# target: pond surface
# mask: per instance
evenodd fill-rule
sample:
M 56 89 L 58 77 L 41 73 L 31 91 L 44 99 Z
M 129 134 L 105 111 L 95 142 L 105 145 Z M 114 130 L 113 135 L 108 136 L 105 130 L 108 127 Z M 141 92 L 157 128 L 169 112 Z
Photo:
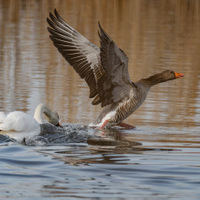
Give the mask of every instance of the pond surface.
M 41 140 L 36 140 L 29 143 L 21 144 L 4 136 L 0 135 L 0 194 L 2 199 L 109 199 L 200 199 L 200 99 L 200 6 L 199 1 L 149 0 L 136 0 L 128 1 L 112 0 L 108 1 L 90 0 L 85 1 L 73 0 L 48 1 L 0 0 L 0 110 L 7 113 L 16 110 L 20 110 L 32 115 L 37 105 L 42 102 L 47 104 L 59 113 L 64 125 L 68 123 L 87 125 L 95 119 L 101 110 L 100 106 L 92 106 L 87 85 L 68 64 L 53 45 L 48 36 L 46 18 L 55 8 L 68 23 L 95 44 L 99 46 L 98 29 L 98 21 L 119 47 L 125 51 L 129 58 L 129 72 L 132 80 L 136 81 L 167 69 L 185 74 L 183 78 L 158 85 L 152 88 L 146 100 L 140 108 L 124 121 L 137 127 L 135 130 L 111 130 L 101 131 L 88 129 L 83 134 L 77 130 L 62 136 L 46 137 Z

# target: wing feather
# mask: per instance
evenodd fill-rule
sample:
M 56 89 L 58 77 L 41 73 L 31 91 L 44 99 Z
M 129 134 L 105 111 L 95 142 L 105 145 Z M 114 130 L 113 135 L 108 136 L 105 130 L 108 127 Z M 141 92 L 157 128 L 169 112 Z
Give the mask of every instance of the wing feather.
M 99 26 L 100 30 L 98 33 L 101 41 L 100 42 L 101 45 L 100 52 L 101 63 L 105 71 L 105 75 L 101 76 L 97 83 L 98 93 L 101 100 L 101 103 L 102 107 L 119 101 L 126 97 L 130 92 L 133 86 L 129 76 L 128 69 L 128 58 L 126 55 L 114 42 L 103 29 L 99 22 Z
M 50 38 L 58 50 L 80 76 L 81 78 L 85 80 L 88 85 L 90 89 L 90 93 L 89 97 L 92 98 L 98 95 L 97 92 L 97 79 L 95 75 L 94 71 L 101 71 L 103 75 L 104 71 L 100 62 L 100 49 L 92 43 L 82 35 L 66 23 L 61 17 L 55 9 L 54 14 L 50 13 L 49 16 L 51 18 L 46 18 L 49 25 L 48 30 L 50 34 Z
M 72 66 L 82 79 L 84 79 L 88 85 L 90 89 L 90 93 L 89 97 L 94 98 L 92 102 L 93 105 L 98 105 L 100 102 L 102 107 L 110 104 L 115 103 L 126 98 L 132 88 L 132 83 L 129 76 L 128 69 L 128 58 L 124 52 L 120 49 L 103 29 L 99 22 L 99 28 L 100 48 L 95 45 L 82 35 L 66 23 L 61 17 L 55 9 L 54 11 L 54 16 L 51 12 L 47 21 L 49 25 L 48 30 L 50 34 L 50 38 L 53 42 L 55 46 L 58 50 L 69 63 Z

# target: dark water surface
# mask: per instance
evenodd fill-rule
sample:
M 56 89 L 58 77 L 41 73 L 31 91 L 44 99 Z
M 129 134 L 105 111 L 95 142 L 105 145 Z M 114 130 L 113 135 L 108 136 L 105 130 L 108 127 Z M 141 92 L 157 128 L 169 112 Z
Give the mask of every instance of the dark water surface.
M 118 1 L 114 0 L 86 0 L 46 1 L 0 0 L 0 111 L 10 112 L 16 110 L 20 110 L 33 115 L 35 108 L 40 102 L 44 102 L 59 113 L 63 124 L 70 123 L 88 124 L 96 118 L 101 109 L 97 106 L 92 106 L 88 98 L 89 92 L 88 87 L 65 61 L 52 44 L 48 36 L 46 18 L 55 7 L 68 23 L 88 38 L 92 42 L 99 46 L 99 39 L 97 34 L 98 20 L 113 39 L 127 54 L 129 58 L 129 72 L 132 80 L 136 81 L 167 69 L 183 73 L 185 77 L 177 80 L 161 84 L 152 88 L 145 102 L 126 122 L 137 126 L 136 130 L 114 130 L 108 131 L 88 130 L 83 133 L 76 130 L 70 133 L 36 139 L 28 143 L 20 144 L 1 135 L 0 140 L 0 199 L 71 199 L 81 198 L 96 199 L 200 199 L 200 173 L 200 92 L 200 2 L 196 0 L 147 0 Z

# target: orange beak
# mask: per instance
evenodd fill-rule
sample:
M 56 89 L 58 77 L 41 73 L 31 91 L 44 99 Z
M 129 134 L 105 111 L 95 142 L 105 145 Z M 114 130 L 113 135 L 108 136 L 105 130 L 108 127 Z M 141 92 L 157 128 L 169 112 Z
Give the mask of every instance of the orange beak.
M 185 77 L 184 76 L 184 75 L 180 73 L 176 73 L 175 71 L 175 78 Z

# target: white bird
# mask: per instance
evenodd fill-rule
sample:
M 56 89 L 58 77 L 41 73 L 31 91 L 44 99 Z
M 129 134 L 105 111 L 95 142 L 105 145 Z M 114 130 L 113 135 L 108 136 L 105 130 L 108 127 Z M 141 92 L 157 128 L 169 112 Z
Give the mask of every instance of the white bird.
M 53 111 L 46 105 L 41 103 L 37 107 L 35 111 L 34 117 L 30 115 L 20 111 L 18 111 L 10 112 L 7 116 L 4 112 L 0 112 L 0 128 L 2 135 L 3 133 L 21 142 L 24 138 L 33 136 L 38 135 L 41 133 L 41 128 L 40 124 L 44 123 L 44 122 L 42 118 L 43 113 L 47 118 L 49 122 L 50 123 L 56 126 L 61 126 L 59 122 L 59 116 L 57 112 Z

